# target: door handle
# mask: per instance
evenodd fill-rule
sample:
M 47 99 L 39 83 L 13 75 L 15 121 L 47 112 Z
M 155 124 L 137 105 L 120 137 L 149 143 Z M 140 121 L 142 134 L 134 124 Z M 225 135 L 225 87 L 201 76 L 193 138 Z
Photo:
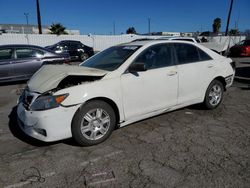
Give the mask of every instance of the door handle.
M 173 76 L 177 74 L 177 71 L 170 71 L 170 72 L 166 74 L 169 76 Z

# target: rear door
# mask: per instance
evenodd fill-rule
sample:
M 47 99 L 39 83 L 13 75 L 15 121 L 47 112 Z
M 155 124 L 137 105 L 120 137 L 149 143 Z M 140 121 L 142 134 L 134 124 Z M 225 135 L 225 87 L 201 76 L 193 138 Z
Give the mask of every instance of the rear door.
M 11 61 L 12 63 L 13 57 L 13 49 L 11 48 L 3 48 L 5 49 L 0 49 L 0 80 L 2 80 L 10 78 L 13 76 L 13 71 Z
M 41 67 L 42 63 L 42 59 L 44 55 L 44 52 L 41 50 L 33 48 L 16 48 L 15 51 L 15 60 L 12 62 L 14 73 L 17 77 L 25 77 L 29 78 L 31 76 Z
M 79 55 L 81 52 L 80 46 L 81 47 L 79 43 L 77 42 L 70 42 L 69 44 L 69 48 L 70 56 L 71 54 L 72 58 L 77 59 Z
M 194 45 L 185 43 L 175 43 L 174 45 L 177 58 L 178 62 L 179 82 L 178 103 L 181 104 L 196 102 L 197 100 L 201 100 L 204 96 L 207 88 L 214 76 L 215 70 L 215 63 L 213 59 L 207 54 L 205 52 Z

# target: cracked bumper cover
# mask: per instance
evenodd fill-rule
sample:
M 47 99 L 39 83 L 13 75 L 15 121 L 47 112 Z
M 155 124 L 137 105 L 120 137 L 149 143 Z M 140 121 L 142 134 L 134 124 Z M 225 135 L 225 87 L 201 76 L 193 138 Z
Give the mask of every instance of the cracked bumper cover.
M 234 78 L 234 74 L 230 75 L 226 77 L 225 76 L 226 88 L 230 87 L 233 83 Z
M 19 103 L 17 109 L 17 111 L 18 123 L 21 129 L 28 135 L 32 137 L 42 141 L 49 142 L 56 141 L 72 137 L 71 128 L 71 123 L 74 115 L 80 105 L 73 106 L 69 107 L 64 107 L 60 106 L 60 107 L 48 110 L 40 111 L 29 111 L 24 108 L 23 103 Z

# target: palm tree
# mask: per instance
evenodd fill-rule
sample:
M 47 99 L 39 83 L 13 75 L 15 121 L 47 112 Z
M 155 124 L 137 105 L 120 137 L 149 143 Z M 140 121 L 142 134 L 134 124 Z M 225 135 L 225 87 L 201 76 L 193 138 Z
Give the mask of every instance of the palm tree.
M 54 23 L 50 26 L 49 31 L 50 29 L 50 34 L 62 35 L 63 34 L 69 34 L 64 30 L 66 29 L 62 24 L 58 23 Z
M 136 34 L 136 31 L 134 27 L 129 27 L 126 32 L 128 34 Z
M 218 18 L 215 18 L 212 27 L 213 25 L 213 32 L 217 34 L 218 34 L 221 26 L 221 19 L 217 17 Z

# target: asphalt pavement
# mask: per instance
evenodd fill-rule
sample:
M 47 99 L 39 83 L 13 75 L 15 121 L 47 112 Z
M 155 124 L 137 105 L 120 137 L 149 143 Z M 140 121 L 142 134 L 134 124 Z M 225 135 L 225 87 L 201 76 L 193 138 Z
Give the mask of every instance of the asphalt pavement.
M 110 138 L 102 144 L 90 147 L 82 147 L 78 145 L 71 139 L 46 144 L 27 137 L 19 130 L 16 123 L 15 106 L 21 89 L 25 87 L 25 83 L 15 83 L 0 86 L 0 187 L 10 188 L 19 187 L 124 187 L 174 187 L 178 188 L 211 187 L 236 187 L 249 188 L 250 182 L 250 82 L 239 79 L 225 93 L 223 103 L 216 110 L 205 110 L 198 106 L 192 106 L 171 112 L 136 123 L 114 131 Z M 236 67 L 248 67 L 247 62 L 243 63 L 239 60 Z M 244 78 L 248 78 L 249 71 L 244 71 Z

